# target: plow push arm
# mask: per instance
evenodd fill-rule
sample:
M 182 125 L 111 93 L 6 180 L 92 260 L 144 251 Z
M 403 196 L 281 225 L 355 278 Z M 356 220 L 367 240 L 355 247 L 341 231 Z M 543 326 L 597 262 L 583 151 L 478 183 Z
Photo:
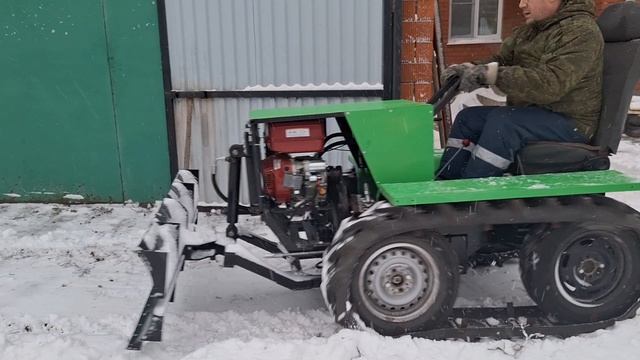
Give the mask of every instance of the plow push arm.
M 217 239 L 200 239 L 196 231 L 198 212 L 198 181 L 199 174 L 197 170 L 180 170 L 172 184 L 171 189 L 162 202 L 150 226 L 139 245 L 138 254 L 150 272 L 153 284 L 135 329 L 126 349 L 140 350 L 144 341 L 162 341 L 163 318 L 167 303 L 173 301 L 179 272 L 182 271 L 186 260 L 199 260 L 224 255 L 223 267 L 241 267 L 290 289 L 299 290 L 318 287 L 320 283 L 320 276 L 303 274 L 277 269 L 258 258 L 239 244 L 224 245 L 217 243 Z M 248 174 L 255 174 L 250 184 L 251 206 L 250 213 L 260 213 L 259 200 L 259 169 L 260 159 L 248 156 L 243 145 L 231 145 L 227 160 L 229 164 L 229 182 L 226 211 L 228 226 L 226 232 L 226 237 L 233 240 L 241 239 L 254 246 L 270 253 L 275 257 L 296 261 L 299 257 L 310 256 L 317 257 L 321 256 L 322 251 L 308 252 L 290 256 L 277 242 L 237 229 L 238 216 L 243 207 L 239 204 L 240 178 L 242 158 L 246 157 Z M 259 147 L 247 139 L 246 147 L 250 155 L 259 156 Z M 257 127 L 253 126 L 252 133 L 257 139 Z

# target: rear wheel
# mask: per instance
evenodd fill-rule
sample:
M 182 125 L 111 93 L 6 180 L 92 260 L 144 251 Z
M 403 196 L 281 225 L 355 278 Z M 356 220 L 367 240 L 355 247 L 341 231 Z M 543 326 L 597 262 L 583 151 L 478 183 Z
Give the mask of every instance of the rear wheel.
M 430 232 L 424 238 L 411 235 L 399 235 L 380 241 L 374 241 L 360 254 L 342 254 L 340 262 L 347 261 L 352 263 L 340 269 L 353 269 L 347 278 L 350 291 L 344 293 L 348 298 L 334 297 L 335 301 L 345 301 L 352 306 L 342 317 L 337 316 L 337 320 L 344 326 L 352 326 L 360 321 L 384 335 L 398 335 L 435 326 L 445 320 L 455 301 L 458 285 L 457 261 L 455 255 L 440 235 Z M 356 238 L 351 241 L 367 241 L 367 239 Z
M 540 308 L 558 322 L 573 323 L 593 322 L 613 318 L 623 314 L 640 298 L 640 284 L 637 279 L 640 275 L 640 246 L 636 233 L 627 228 L 601 224 L 570 224 L 557 229 L 549 230 L 525 246 L 521 259 L 521 274 L 524 285 L 533 300 L 537 302 Z

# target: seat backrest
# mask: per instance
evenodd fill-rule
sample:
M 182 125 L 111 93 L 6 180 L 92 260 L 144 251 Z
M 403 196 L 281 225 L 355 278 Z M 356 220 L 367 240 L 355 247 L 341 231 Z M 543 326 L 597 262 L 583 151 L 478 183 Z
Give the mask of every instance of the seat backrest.
M 611 153 L 616 153 L 621 138 L 634 89 L 640 77 L 640 5 L 633 1 L 614 4 L 605 9 L 597 21 L 604 38 L 603 99 L 599 126 L 593 141 L 593 145 L 597 145 Z

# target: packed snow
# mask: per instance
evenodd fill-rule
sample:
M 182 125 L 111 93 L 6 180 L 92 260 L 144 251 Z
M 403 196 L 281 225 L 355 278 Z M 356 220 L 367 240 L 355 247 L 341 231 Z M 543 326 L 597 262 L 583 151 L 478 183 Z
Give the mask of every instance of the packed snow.
M 134 204 L 106 205 L 0 204 L 0 321 L 0 359 L 337 359 L 520 359 L 531 360 L 554 359 L 636 359 L 640 353 L 640 317 L 617 324 L 612 328 L 563 340 L 553 338 L 469 343 L 461 341 L 434 341 L 406 336 L 398 338 L 383 337 L 370 330 L 363 331 L 343 329 L 336 325 L 326 309 L 319 289 L 292 292 L 242 269 L 222 268 L 219 262 L 210 260 L 188 263 L 179 278 L 175 302 L 169 305 L 165 318 L 162 343 L 145 343 L 140 352 L 124 350 L 152 285 L 147 270 L 134 251 L 151 221 L 154 209 L 140 207 Z M 500 305 L 510 301 L 519 304 L 530 304 L 513 263 L 502 267 L 491 267 L 472 271 L 463 277 L 458 305 Z M 624 138 L 617 156 L 613 157 L 613 168 L 640 178 L 640 143 Z M 200 236 L 224 240 L 225 221 L 221 215 L 201 213 L 198 228 Z M 241 225 L 263 235 L 270 234 L 255 218 L 242 217 Z M 640 193 L 620 193 L 613 196 L 640 210 Z

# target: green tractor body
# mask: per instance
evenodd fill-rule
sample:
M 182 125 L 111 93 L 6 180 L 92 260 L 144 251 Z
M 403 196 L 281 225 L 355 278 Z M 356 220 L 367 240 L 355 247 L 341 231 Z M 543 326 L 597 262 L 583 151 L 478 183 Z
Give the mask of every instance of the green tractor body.
M 293 121 L 316 118 L 344 117 L 347 122 L 360 149 L 370 173 L 382 196 L 395 206 L 543 197 L 575 195 L 640 190 L 640 180 L 631 178 L 615 170 L 592 171 L 522 176 L 508 176 L 497 178 L 434 181 L 442 153 L 434 147 L 433 126 L 433 105 L 400 100 L 385 101 L 282 109 L 257 110 L 251 113 L 251 120 L 259 122 L 276 119 Z
M 604 195 L 613 192 L 640 190 L 640 181 L 613 170 L 586 171 L 455 180 L 436 180 L 442 151 L 434 147 L 434 106 L 398 100 L 253 111 L 247 127 L 244 144 L 230 147 L 228 193 L 223 195 L 212 175 L 215 189 L 226 202 L 227 237 L 235 242 L 227 245 L 215 240 L 194 241 L 198 211 L 210 210 L 197 207 L 200 173 L 181 169 L 141 244 L 140 255 L 149 266 L 154 284 L 128 348 L 139 350 L 143 342 L 161 340 L 164 308 L 172 296 L 184 261 L 224 256 L 224 267 L 242 267 L 292 290 L 320 287 L 328 307 L 338 323 L 348 327 L 370 327 L 383 334 L 395 336 L 408 334 L 436 339 L 493 337 L 498 338 L 520 337 L 532 332 L 563 337 L 598 330 L 635 315 L 640 295 L 640 226 L 640 213 Z M 538 307 L 454 308 L 460 273 L 472 267 L 497 265 L 514 258 L 519 258 L 524 287 Z M 238 227 L 239 214 L 258 215 L 278 239 L 263 238 Z M 325 165 L 324 155 L 342 146 L 348 148 L 353 169 Z M 248 180 L 249 205 L 239 204 L 241 168 L 244 163 Z M 250 254 L 247 247 L 270 253 L 266 258 L 282 260 L 279 266 Z M 336 121 L 339 130 L 329 134 L 329 121 Z M 299 143 L 287 151 L 289 141 Z M 526 326 L 512 319 L 526 319 Z M 497 319 L 497 323 L 487 323 L 486 318 Z M 321 259 L 321 274 L 315 267 Z M 275 140 L 277 132 L 286 139 Z
M 600 124 L 591 144 L 531 143 L 517 153 L 517 168 L 500 177 L 456 180 L 437 180 L 442 152 L 434 149 L 434 117 L 457 91 L 459 79 L 450 79 L 427 104 L 395 100 L 253 111 L 242 143 L 229 148 L 227 193 L 221 191 L 212 173 L 213 187 L 224 202 L 227 221 L 226 239 L 200 239 L 196 230 L 198 212 L 212 210 L 198 205 L 198 188 L 202 175 L 198 171 L 180 170 L 141 243 L 139 253 L 151 271 L 153 286 L 128 347 L 138 350 L 144 341 L 160 341 L 166 304 L 173 299 L 177 279 L 185 261 L 221 257 L 224 267 L 240 267 L 293 290 L 320 287 L 327 306 L 337 322 L 347 327 L 370 327 L 384 335 L 397 336 L 408 334 L 436 339 L 510 338 L 541 334 L 563 337 L 594 331 L 634 316 L 640 304 L 640 213 L 605 194 L 640 190 L 640 180 L 609 169 L 609 155 L 616 153 L 633 90 L 640 76 L 640 33 L 620 40 L 616 26 L 639 23 L 640 19 L 619 20 L 634 11 L 604 11 L 603 34 L 608 42 L 607 24 L 613 24 L 613 41 L 605 43 L 603 102 Z M 517 259 L 524 287 L 535 306 L 454 308 L 460 276 L 470 268 L 499 265 Z M 276 238 L 256 235 L 238 225 L 240 214 L 258 216 Z M 352 166 L 329 164 L 327 152 L 348 149 Z M 248 204 L 240 204 L 242 165 L 247 179 Z M 629 2 L 611 7 L 635 7 Z

